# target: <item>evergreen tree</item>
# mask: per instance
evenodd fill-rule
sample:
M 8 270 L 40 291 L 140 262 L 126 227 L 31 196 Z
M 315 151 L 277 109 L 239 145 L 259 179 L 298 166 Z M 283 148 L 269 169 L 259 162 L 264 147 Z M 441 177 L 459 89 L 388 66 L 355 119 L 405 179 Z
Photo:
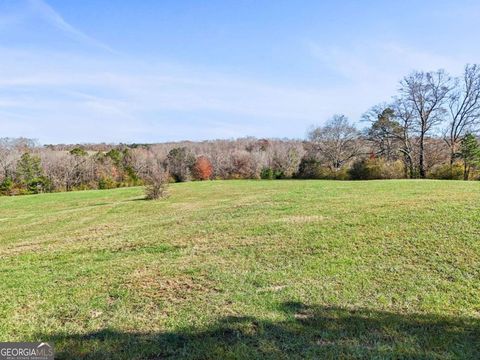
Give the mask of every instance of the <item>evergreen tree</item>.
M 51 188 L 51 184 L 48 178 L 44 176 L 42 167 L 40 157 L 30 155 L 30 153 L 24 153 L 21 157 L 17 164 L 17 174 L 19 178 L 20 183 L 25 187 L 28 192 L 33 193 L 37 193 L 47 191 Z
M 476 137 L 472 134 L 467 134 L 463 139 L 461 143 L 460 152 L 460 156 L 463 161 L 464 167 L 464 180 L 468 180 L 470 175 L 471 169 L 480 164 L 480 145 Z
M 40 158 L 37 156 L 33 156 L 28 153 L 24 153 L 21 157 L 17 164 L 17 171 L 20 181 L 26 184 L 42 176 L 42 171 Z

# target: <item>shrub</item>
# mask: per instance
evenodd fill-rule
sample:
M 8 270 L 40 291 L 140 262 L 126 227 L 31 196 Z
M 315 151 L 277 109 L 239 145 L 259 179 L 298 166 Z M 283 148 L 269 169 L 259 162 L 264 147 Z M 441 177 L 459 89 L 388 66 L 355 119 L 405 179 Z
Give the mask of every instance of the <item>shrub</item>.
M 322 169 L 323 171 L 321 179 L 338 180 L 349 180 L 349 175 L 348 170 L 350 170 L 346 167 L 342 167 L 342 168 L 336 170 L 332 170 L 328 168 L 324 168 Z
M 117 182 L 111 178 L 109 177 L 102 177 L 98 182 L 98 188 L 101 189 L 112 189 L 117 187 Z
M 315 159 L 311 158 L 303 158 L 300 163 L 298 172 L 297 176 L 298 178 L 309 179 L 318 179 L 322 178 L 322 167 L 319 161 Z
M 285 176 L 283 172 L 279 170 L 275 170 L 269 167 L 265 168 L 263 168 L 260 174 L 261 179 L 273 180 L 274 179 L 281 179 L 285 178 Z
M 31 193 L 37 194 L 39 193 L 48 192 L 52 190 L 52 185 L 51 181 L 47 178 L 42 176 L 42 177 L 35 178 L 28 181 L 26 185 L 27 187 L 28 192 Z
M 209 180 L 211 177 L 213 173 L 213 167 L 211 163 L 207 157 L 203 156 L 199 156 L 196 160 L 196 161 L 193 167 L 193 171 L 192 171 L 194 179 L 199 180 Z
M 454 163 L 453 165 L 443 164 L 445 165 L 440 165 L 435 167 L 429 172 L 428 177 L 432 179 L 447 180 L 459 180 L 463 179 L 464 175 L 464 170 L 462 165 L 458 163 Z
M 261 179 L 265 179 L 270 180 L 274 179 L 274 173 L 272 169 L 270 168 L 263 168 L 260 175 Z
M 80 157 L 89 155 L 88 154 L 87 151 L 86 152 L 83 148 L 77 147 L 73 148 L 75 149 L 70 150 L 70 154 L 76 156 L 80 156 Z
M 362 159 L 354 162 L 348 172 L 350 179 L 355 180 L 362 180 L 385 179 L 393 179 L 402 178 L 404 173 L 403 169 L 403 165 L 399 162 L 387 163 L 384 159 L 378 158 L 370 158 L 368 159 Z
M 12 195 L 12 194 L 14 187 L 14 183 L 12 179 L 8 177 L 9 178 L 5 178 L 0 184 L 0 194 L 5 195 Z
M 349 179 L 348 169 L 345 167 L 339 169 L 333 170 L 329 168 L 322 165 L 320 161 L 312 158 L 303 158 L 299 166 L 299 170 L 297 176 L 298 178 L 309 179 L 318 179 L 341 180 L 345 180 Z
M 169 178 L 168 173 L 164 171 L 161 167 L 155 167 L 150 170 L 145 179 L 146 184 L 145 189 L 146 199 L 150 200 L 154 200 L 168 196 L 167 195 L 167 187 Z

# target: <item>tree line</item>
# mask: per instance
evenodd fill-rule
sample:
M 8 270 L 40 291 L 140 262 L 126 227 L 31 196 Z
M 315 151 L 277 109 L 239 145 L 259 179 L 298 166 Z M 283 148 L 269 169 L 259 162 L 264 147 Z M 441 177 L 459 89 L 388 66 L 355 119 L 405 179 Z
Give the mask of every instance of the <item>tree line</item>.
M 480 148 L 478 135 L 480 127 L 480 65 L 466 65 L 461 77 L 452 77 L 443 70 L 412 73 L 400 81 L 397 93 L 390 102 L 373 106 L 362 117 L 359 128 L 344 115 L 335 115 L 322 126 L 311 127 L 305 140 L 244 138 L 233 140 L 221 140 L 151 144 L 123 144 L 39 145 L 31 139 L 19 138 L 0 138 L 0 194 L 7 195 L 88 189 L 105 189 L 125 186 L 148 185 L 166 181 L 181 181 L 219 179 L 282 179 L 286 178 L 356 180 L 410 178 L 425 178 L 479 180 L 480 176 Z M 163 191 L 163 187 L 152 187 L 153 191 Z

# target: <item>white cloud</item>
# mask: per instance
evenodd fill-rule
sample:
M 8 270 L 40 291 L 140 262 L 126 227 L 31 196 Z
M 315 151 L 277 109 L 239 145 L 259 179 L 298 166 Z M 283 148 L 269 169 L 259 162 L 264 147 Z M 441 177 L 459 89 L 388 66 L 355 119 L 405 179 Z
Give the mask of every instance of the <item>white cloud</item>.
M 152 136 L 151 132 L 168 133 L 172 138 L 181 139 L 190 137 L 233 136 L 257 135 L 272 136 L 302 136 L 307 125 L 330 115 L 330 104 L 335 102 L 335 95 L 318 89 L 284 87 L 266 83 L 256 79 L 248 79 L 235 75 L 202 70 L 175 65 L 146 63 L 122 57 L 95 57 L 77 54 L 31 52 L 2 49 L 3 56 L 0 60 L 0 109 L 8 107 L 9 111 L 22 113 L 32 127 L 39 127 L 43 123 L 47 124 L 63 122 L 72 124 L 80 122 L 86 127 L 95 129 L 98 123 L 109 124 L 111 130 L 101 133 L 84 132 L 72 125 L 72 135 L 79 136 L 84 141 L 102 136 L 110 141 L 121 138 L 125 141 L 141 140 L 141 136 Z M 2 117 L 0 121 L 0 132 L 12 134 L 18 128 L 12 125 L 13 117 Z M 294 133 L 281 134 L 279 129 L 291 128 L 298 123 Z M 199 132 L 205 126 L 210 126 L 211 136 L 205 131 Z M 233 118 L 244 125 L 234 125 Z M 188 123 L 196 123 L 196 130 Z M 44 135 L 35 136 L 43 140 Z M 67 132 L 66 126 L 60 126 Z
M 372 82 L 376 81 L 383 82 L 393 82 L 400 81 L 402 77 L 415 70 L 423 70 L 428 71 L 443 68 L 453 72 L 459 72 L 464 64 L 469 61 L 460 58 L 442 55 L 420 50 L 397 43 L 391 42 L 360 44 L 350 47 L 324 47 L 312 41 L 308 41 L 307 46 L 312 56 L 318 59 L 323 65 L 328 67 L 344 77 L 346 80 Z
M 393 42 L 361 43 L 348 47 L 339 47 L 323 46 L 310 40 L 306 45 L 312 56 L 318 60 L 321 65 L 330 71 L 334 71 L 340 77 L 339 83 L 344 89 L 343 97 L 351 98 L 354 110 L 359 111 L 358 104 L 362 104 L 365 111 L 365 106 L 371 106 L 377 103 L 388 101 L 396 92 L 399 82 L 403 77 L 416 70 L 422 70 L 426 71 L 444 69 L 456 75 L 461 72 L 464 64 L 469 63 L 468 59 L 457 56 L 448 56 L 420 50 Z
M 37 13 L 54 26 L 75 39 L 81 42 L 106 50 L 110 52 L 115 52 L 110 47 L 86 34 L 70 24 L 57 12 L 43 0 L 28 0 L 30 7 Z
M 310 124 L 322 122 L 335 113 L 345 113 L 353 120 L 358 120 L 362 112 L 375 103 L 386 101 L 394 94 L 399 80 L 411 70 L 445 68 L 450 71 L 457 71 L 469 60 L 422 51 L 393 42 L 332 47 L 327 47 L 312 41 L 308 42 L 306 56 L 312 56 L 335 78 L 328 85 L 312 87 L 278 83 L 274 84 L 258 78 L 248 78 L 231 72 L 227 73 L 188 65 L 168 64 L 153 60 L 145 61 L 112 52 L 110 47 L 89 36 L 69 23 L 43 0 L 28 0 L 29 8 L 60 32 L 67 34 L 78 43 L 75 52 L 52 51 L 37 45 L 33 51 L 18 45 L 0 48 L 0 136 L 29 136 L 45 142 L 106 141 L 148 141 L 234 137 L 247 135 L 301 137 Z

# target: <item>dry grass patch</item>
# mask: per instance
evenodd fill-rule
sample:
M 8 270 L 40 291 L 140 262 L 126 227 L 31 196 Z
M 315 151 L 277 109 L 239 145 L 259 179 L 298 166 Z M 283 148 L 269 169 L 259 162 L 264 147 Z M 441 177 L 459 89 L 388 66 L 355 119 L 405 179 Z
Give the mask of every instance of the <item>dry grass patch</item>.
M 309 215 L 311 216 L 303 215 L 293 215 L 289 216 L 283 217 L 277 220 L 281 222 L 289 224 L 301 224 L 318 222 L 322 222 L 327 220 L 328 218 L 324 216 L 320 215 Z
M 154 300 L 167 302 L 171 304 L 184 302 L 195 299 L 199 296 L 205 296 L 219 291 L 213 282 L 201 276 L 191 276 L 183 274 L 168 276 L 158 270 L 146 269 L 138 269 L 132 273 L 130 277 L 126 281 L 126 287 L 131 291 L 138 295 Z

